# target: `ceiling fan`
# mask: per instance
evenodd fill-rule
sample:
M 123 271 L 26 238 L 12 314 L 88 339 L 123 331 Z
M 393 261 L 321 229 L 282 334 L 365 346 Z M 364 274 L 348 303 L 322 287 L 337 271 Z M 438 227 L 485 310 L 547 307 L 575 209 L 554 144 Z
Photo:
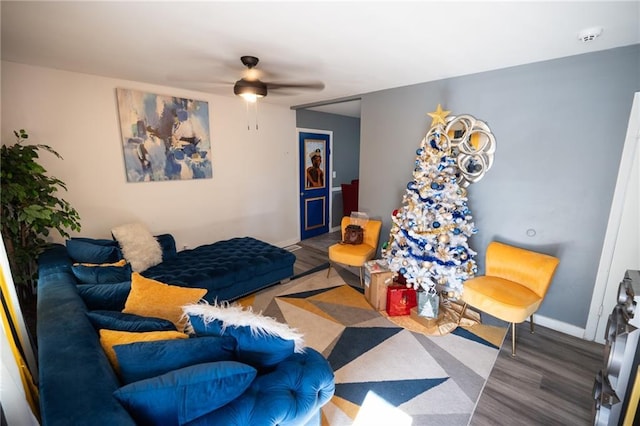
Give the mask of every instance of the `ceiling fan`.
M 248 69 L 245 76 L 234 83 L 234 94 L 241 96 L 249 102 L 254 102 L 259 98 L 267 96 L 269 90 L 288 89 L 303 89 L 320 90 L 324 89 L 324 84 L 320 82 L 298 83 L 290 83 L 264 82 L 259 79 L 255 68 L 259 61 L 259 58 L 252 56 L 242 56 L 240 59 L 242 63 Z

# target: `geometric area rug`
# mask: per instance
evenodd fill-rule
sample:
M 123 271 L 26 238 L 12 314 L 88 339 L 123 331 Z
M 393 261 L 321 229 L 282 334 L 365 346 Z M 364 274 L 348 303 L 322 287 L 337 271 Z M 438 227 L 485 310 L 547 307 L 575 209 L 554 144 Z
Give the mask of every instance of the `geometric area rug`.
M 365 298 L 362 289 L 348 285 L 334 272 L 328 279 L 324 270 L 272 287 L 242 299 L 238 303 L 295 328 L 304 335 L 306 345 L 315 349 L 326 357 L 334 371 L 336 388 L 334 397 L 322 408 L 322 424 L 331 426 L 383 424 L 396 425 L 467 425 L 493 366 L 506 333 L 506 328 L 477 324 L 468 328 L 459 327 L 450 333 L 442 336 L 432 336 L 399 326 L 371 307 Z

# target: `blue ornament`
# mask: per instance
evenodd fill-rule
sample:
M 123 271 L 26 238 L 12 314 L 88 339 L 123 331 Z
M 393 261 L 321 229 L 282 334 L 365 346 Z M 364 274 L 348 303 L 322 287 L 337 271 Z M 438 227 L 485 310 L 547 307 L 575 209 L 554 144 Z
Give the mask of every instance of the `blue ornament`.
M 440 227 L 441 225 L 438 221 L 435 221 L 432 223 L 432 227 L 436 229 Z
M 416 189 L 416 185 L 415 181 L 412 181 L 407 184 L 407 189 L 411 190 L 415 190 Z
M 461 232 L 462 231 L 458 228 L 454 228 L 453 230 L 453 234 L 455 235 L 459 235 Z
M 436 182 L 432 182 L 430 186 L 432 190 L 433 189 L 438 189 L 438 184 Z
M 430 146 L 435 149 L 437 149 L 438 148 L 435 140 L 432 139 L 430 142 Z
M 416 155 L 420 155 L 419 156 L 423 154 L 424 150 L 421 148 L 420 148 L 416 150 Z
M 399 274 L 405 275 L 407 271 L 406 268 L 402 267 L 404 268 L 400 268 L 399 272 L 401 273 Z

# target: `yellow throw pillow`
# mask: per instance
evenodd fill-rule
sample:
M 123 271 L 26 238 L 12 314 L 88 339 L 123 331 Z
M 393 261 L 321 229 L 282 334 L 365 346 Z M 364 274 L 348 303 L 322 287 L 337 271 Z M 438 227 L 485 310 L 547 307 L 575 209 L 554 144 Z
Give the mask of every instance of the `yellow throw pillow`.
M 182 306 L 196 303 L 206 295 L 207 289 L 201 289 L 176 286 L 165 284 L 155 280 L 143 277 L 137 272 L 132 273 L 131 289 L 122 312 L 143 316 L 167 319 L 175 324 L 178 330 L 183 330 L 188 319 L 183 314 Z
M 137 342 L 148 341 L 183 339 L 189 338 L 187 334 L 176 331 L 163 331 L 141 332 L 129 332 L 104 329 L 99 329 L 100 338 L 100 342 L 110 362 L 115 370 L 119 371 L 116 354 L 113 346 Z

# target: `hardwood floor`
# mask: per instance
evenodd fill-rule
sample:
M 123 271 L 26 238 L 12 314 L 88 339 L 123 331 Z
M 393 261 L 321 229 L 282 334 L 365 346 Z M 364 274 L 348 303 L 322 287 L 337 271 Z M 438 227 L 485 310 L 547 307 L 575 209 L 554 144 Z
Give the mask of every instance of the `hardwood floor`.
M 583 340 L 537 325 L 534 334 L 529 333 L 529 323 L 521 323 L 516 328 L 517 337 L 516 357 L 511 356 L 511 332 L 506 337 L 496 362 L 479 400 L 470 424 L 475 426 L 488 425 L 592 425 L 592 391 L 595 375 L 603 363 L 603 345 Z
M 511 332 L 507 333 L 496 362 L 479 400 L 469 424 L 473 426 L 498 425 L 512 426 L 557 425 L 592 425 L 592 391 L 595 375 L 603 363 L 603 345 L 586 341 L 543 327 L 536 325 L 534 334 L 529 333 L 529 323 L 517 325 L 517 352 L 515 358 L 511 356 Z M 294 252 L 300 259 L 300 266 L 308 267 L 326 259 L 326 248 L 339 237 L 335 232 L 300 242 L 301 249 Z M 336 267 L 337 272 L 350 284 L 357 285 L 359 279 L 350 270 Z

